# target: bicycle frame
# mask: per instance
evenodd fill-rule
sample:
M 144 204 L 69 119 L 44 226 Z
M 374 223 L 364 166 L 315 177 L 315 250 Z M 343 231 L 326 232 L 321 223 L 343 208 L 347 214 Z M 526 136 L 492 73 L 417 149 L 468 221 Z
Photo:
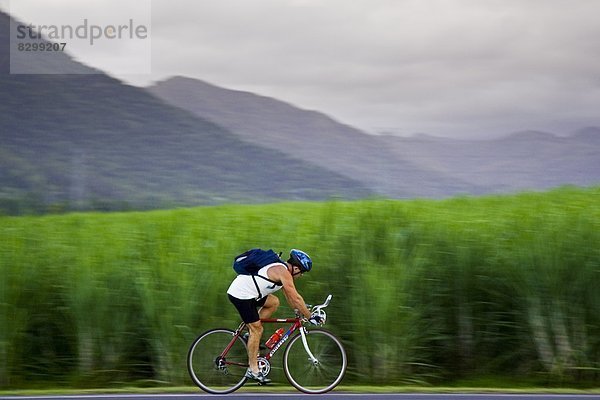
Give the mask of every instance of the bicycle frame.
M 275 345 L 271 348 L 267 354 L 263 356 L 268 362 L 273 356 L 294 333 L 298 330 L 300 331 L 302 342 L 311 362 L 316 364 L 319 362 L 310 350 L 306 337 L 306 329 L 302 323 L 302 318 L 298 315 L 296 310 L 297 317 L 293 318 L 269 318 L 261 319 L 261 323 L 290 323 L 292 324 L 285 334 L 284 333 Z M 235 365 L 248 367 L 248 364 L 244 364 L 232 362 L 228 362 L 226 356 L 229 351 L 240 336 L 246 327 L 246 323 L 242 322 L 235 331 L 232 339 L 220 355 L 220 359 L 225 361 L 225 365 Z M 324 303 L 313 308 L 313 310 L 321 311 L 328 306 L 332 297 L 330 294 Z
M 275 345 L 270 349 L 268 353 L 263 356 L 266 360 L 270 360 L 274 355 L 293 334 L 298 330 L 300 330 L 304 346 L 313 362 L 315 359 L 308 347 L 305 337 L 305 328 L 303 327 L 301 318 L 297 317 L 295 318 L 273 318 L 261 319 L 261 323 L 290 323 L 292 324 L 286 332 L 281 337 Z M 221 359 L 226 359 L 227 354 L 238 338 L 242 333 L 246 327 L 246 323 L 241 323 L 239 327 L 235 331 L 232 339 L 220 355 Z M 237 365 L 246 367 L 249 365 L 232 362 L 226 362 L 226 364 L 233 365 Z

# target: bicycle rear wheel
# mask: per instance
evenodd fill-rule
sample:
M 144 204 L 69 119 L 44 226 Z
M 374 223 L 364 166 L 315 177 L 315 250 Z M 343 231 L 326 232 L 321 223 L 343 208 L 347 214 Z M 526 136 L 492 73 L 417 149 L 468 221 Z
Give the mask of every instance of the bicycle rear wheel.
M 347 364 L 347 358 L 346 353 L 340 341 L 328 331 L 320 329 L 307 330 L 306 338 L 308 347 L 316 360 L 312 360 L 308 354 L 303 343 L 301 334 L 296 335 L 289 343 L 285 350 L 283 358 L 284 362 L 284 371 L 289 382 L 296 388 L 304 393 L 317 394 L 328 392 L 340 383 L 346 370 Z
M 214 394 L 223 394 L 230 393 L 238 389 L 246 382 L 245 373 L 248 366 L 248 359 L 245 341 L 238 337 L 229 350 L 222 358 L 221 355 L 233 339 L 234 331 L 222 328 L 210 330 L 199 336 L 192 344 L 189 350 L 187 361 L 188 370 L 194 383 L 206 392 Z

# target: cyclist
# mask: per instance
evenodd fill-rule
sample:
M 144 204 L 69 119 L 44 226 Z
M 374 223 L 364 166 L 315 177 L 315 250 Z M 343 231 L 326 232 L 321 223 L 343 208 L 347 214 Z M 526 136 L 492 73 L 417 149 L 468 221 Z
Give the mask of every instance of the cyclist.
M 281 288 L 290 307 L 296 309 L 313 324 L 317 325 L 321 323 L 321 318 L 317 315 L 311 315 L 302 297 L 298 292 L 293 281 L 312 269 L 312 262 L 308 254 L 300 250 L 292 249 L 287 262 L 275 262 L 262 267 L 256 276 L 238 275 L 233 281 L 227 291 L 228 297 L 238 311 L 242 319 L 247 325 L 249 329 L 249 336 L 247 342 L 247 347 L 249 362 L 249 367 L 245 374 L 247 378 L 255 380 L 264 385 L 270 381 L 258 368 L 257 356 L 263 331 L 261 318 L 269 318 L 277 309 L 280 303 L 278 297 L 272 294 Z

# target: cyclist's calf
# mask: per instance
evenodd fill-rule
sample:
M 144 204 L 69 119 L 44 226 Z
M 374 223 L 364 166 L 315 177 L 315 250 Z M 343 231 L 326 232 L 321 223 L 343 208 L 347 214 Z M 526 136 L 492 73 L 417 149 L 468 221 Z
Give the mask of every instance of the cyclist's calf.
M 248 328 L 250 332 L 247 345 L 249 364 L 250 369 L 254 372 L 258 372 L 258 367 L 257 356 L 259 349 L 260 341 L 264 329 L 261 321 L 257 321 L 252 323 L 247 324 Z

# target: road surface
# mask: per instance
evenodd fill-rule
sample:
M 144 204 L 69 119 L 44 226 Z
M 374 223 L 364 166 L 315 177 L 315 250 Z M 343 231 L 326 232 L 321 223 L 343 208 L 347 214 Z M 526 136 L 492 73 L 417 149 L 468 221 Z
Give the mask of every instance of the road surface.
M 477 394 L 412 394 L 408 393 L 396 394 L 369 394 L 363 393 L 357 394 L 333 392 L 322 395 L 308 395 L 300 393 L 273 394 L 265 393 L 236 393 L 220 396 L 201 393 L 195 394 L 143 394 L 129 395 L 125 394 L 81 395 L 13 396 L 0 396 L 1 400 L 125 400 L 196 400 L 215 399 L 223 397 L 233 400 L 283 400 L 318 399 L 325 398 L 333 400 L 600 400 L 600 395 L 592 394 L 587 395 L 581 394 Z

